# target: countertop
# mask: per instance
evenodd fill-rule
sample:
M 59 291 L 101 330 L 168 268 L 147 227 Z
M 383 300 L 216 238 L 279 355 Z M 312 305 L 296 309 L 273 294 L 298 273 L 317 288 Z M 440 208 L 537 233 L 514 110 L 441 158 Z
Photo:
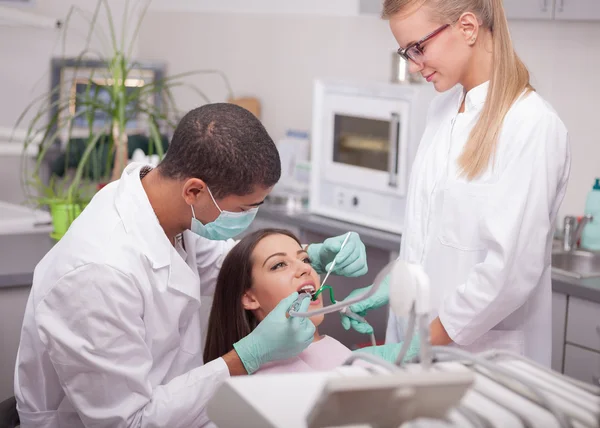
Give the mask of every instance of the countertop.
M 309 213 L 305 211 L 288 211 L 284 208 L 279 206 L 270 206 L 266 204 L 259 211 L 256 219 L 277 222 L 315 233 L 331 236 L 341 235 L 351 230 L 358 233 L 365 245 L 392 252 L 399 252 L 401 235 L 370 228 Z M 0 288 L 31 285 L 35 266 L 53 244 L 47 233 L 31 233 L 20 235 L 0 235 L 0 284 Z M 558 274 L 552 274 L 553 291 L 600 303 L 600 277 L 593 278 L 579 279 L 568 277 Z
M 0 289 L 3 288 L 13 287 L 30 286 L 33 280 L 33 271 L 29 273 L 11 274 L 0 274 Z
M 579 279 L 565 276 L 560 274 L 552 274 L 552 283 L 553 291 L 571 296 L 598 303 L 600 304 L 600 277 L 586 278 Z
M 392 252 L 399 252 L 401 240 L 401 235 L 342 221 L 313 214 L 303 210 L 289 211 L 283 207 L 266 205 L 261 207 L 257 215 L 257 219 L 276 221 L 288 224 L 295 227 L 328 236 L 334 236 L 341 235 L 349 231 L 357 232 L 360 236 L 365 245 Z

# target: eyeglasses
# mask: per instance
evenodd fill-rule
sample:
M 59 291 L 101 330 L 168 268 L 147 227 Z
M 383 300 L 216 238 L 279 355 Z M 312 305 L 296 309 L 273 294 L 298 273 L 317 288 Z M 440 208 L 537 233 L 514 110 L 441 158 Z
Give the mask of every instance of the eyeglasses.
M 450 26 L 450 24 L 445 24 L 434 31 L 430 33 L 417 42 L 411 44 L 405 48 L 399 48 L 397 52 L 399 55 L 408 61 L 408 60 L 412 61 L 419 66 L 423 64 L 423 57 L 424 53 L 422 45 L 437 35 Z

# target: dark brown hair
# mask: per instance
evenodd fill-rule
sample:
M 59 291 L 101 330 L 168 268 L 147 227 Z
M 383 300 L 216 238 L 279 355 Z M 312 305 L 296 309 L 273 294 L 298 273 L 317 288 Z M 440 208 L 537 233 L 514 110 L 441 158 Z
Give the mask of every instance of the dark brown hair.
M 222 356 L 233 349 L 233 344 L 250 334 L 256 327 L 258 322 L 253 313 L 243 308 L 242 303 L 243 294 L 252 287 L 252 269 L 253 263 L 252 254 L 255 248 L 262 239 L 272 235 L 284 235 L 293 239 L 301 246 L 299 239 L 292 233 L 286 230 L 278 229 L 262 229 L 248 235 L 235 245 L 226 257 L 218 275 L 214 297 L 208 324 L 208 328 L 204 352 L 204 363 L 210 362 Z
M 212 103 L 192 110 L 183 117 L 175 129 L 172 139 L 164 158 L 157 168 L 163 177 L 178 180 L 186 180 L 192 177 L 202 179 L 210 187 L 214 197 L 218 199 L 231 195 L 243 196 L 252 193 L 256 187 L 270 188 L 279 181 L 281 173 L 281 163 L 277 147 L 260 121 L 248 110 L 230 103 Z

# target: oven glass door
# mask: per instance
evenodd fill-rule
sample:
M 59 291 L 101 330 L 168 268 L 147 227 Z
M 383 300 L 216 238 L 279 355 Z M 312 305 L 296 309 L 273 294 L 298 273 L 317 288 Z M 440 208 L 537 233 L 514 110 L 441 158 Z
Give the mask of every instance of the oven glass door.
M 409 104 L 405 101 L 337 94 L 328 94 L 324 101 L 323 118 L 323 142 L 322 153 L 327 180 L 383 192 L 404 195 L 407 180 L 406 173 L 407 142 L 408 134 L 406 125 L 409 121 Z
M 390 125 L 389 121 L 350 115 L 334 113 L 334 126 L 333 159 L 334 163 L 340 163 L 384 172 L 388 171 L 391 153 L 390 140 Z

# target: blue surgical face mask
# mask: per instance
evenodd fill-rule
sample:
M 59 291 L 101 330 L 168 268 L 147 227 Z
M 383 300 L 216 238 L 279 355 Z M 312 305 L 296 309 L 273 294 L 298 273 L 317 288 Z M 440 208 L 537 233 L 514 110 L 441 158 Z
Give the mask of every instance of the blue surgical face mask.
M 190 205 L 192 210 L 191 231 L 202 237 L 212 240 L 226 240 L 234 237 L 245 231 L 249 227 L 256 215 L 258 208 L 254 208 L 243 212 L 230 212 L 221 210 L 214 198 L 209 188 L 206 187 L 213 202 L 220 212 L 219 216 L 212 222 L 203 225 L 195 216 L 194 208 Z

